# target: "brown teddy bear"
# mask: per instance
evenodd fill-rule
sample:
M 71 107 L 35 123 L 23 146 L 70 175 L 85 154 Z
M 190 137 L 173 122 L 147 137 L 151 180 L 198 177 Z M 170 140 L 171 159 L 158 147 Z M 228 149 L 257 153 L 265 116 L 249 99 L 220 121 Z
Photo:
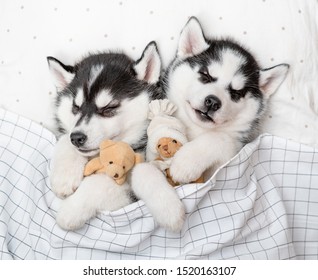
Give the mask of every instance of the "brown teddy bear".
M 105 173 L 109 176 L 114 179 L 117 184 L 121 185 L 125 182 L 126 178 L 127 172 L 132 169 L 134 165 L 143 161 L 142 155 L 134 152 L 130 145 L 124 142 L 118 141 L 106 140 L 101 143 L 100 148 L 100 153 L 99 157 L 94 158 L 87 163 L 84 170 L 84 176 L 90 175 L 94 173 Z
M 170 174 L 170 170 L 169 168 L 171 163 L 171 159 L 180 148 L 183 144 L 179 141 L 170 137 L 163 137 L 158 140 L 158 145 L 157 143 L 156 149 L 158 153 L 158 157 L 156 158 L 157 164 L 158 167 L 166 173 L 166 177 L 169 183 L 173 186 L 181 185 L 177 182 L 173 181 L 173 180 Z M 203 176 L 199 177 L 194 183 L 203 183 L 204 181 Z

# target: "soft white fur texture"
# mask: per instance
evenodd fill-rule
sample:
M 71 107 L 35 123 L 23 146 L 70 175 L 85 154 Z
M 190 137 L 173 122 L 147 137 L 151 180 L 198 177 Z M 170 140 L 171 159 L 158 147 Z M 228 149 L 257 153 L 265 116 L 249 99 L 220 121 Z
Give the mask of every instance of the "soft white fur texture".
M 54 155 L 51 161 L 51 170 L 50 177 L 51 187 L 54 193 L 60 198 L 64 198 L 70 195 L 77 189 L 81 182 L 83 178 L 84 167 L 87 162 L 87 158 L 81 155 L 75 148 L 71 143 L 69 139 L 69 135 L 63 135 L 59 140 L 56 145 L 54 151 Z
M 151 163 L 145 162 L 138 165 L 133 169 L 131 183 L 133 191 L 138 197 L 142 197 L 154 217 L 156 222 L 161 226 L 172 231 L 180 231 L 183 225 L 185 214 L 185 210 L 183 204 L 180 200 L 174 189 L 167 181 L 164 175 L 156 166 Z
M 119 186 L 112 178 L 105 174 L 94 174 L 84 178 L 84 179 L 75 193 L 62 201 L 56 220 L 60 227 L 67 230 L 74 230 L 81 227 L 90 219 L 96 216 L 101 211 L 105 210 L 112 211 L 117 210 L 131 203 L 130 188 L 129 184 L 125 183 Z

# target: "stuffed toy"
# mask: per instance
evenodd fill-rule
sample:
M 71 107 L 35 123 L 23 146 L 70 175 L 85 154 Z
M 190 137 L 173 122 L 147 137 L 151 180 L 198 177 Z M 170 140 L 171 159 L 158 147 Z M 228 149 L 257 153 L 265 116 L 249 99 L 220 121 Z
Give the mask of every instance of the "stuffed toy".
M 112 178 L 118 185 L 122 185 L 126 180 L 127 172 L 132 169 L 134 165 L 143 161 L 142 155 L 134 152 L 134 150 L 127 143 L 109 140 L 106 140 L 101 143 L 100 148 L 100 153 L 99 157 L 94 158 L 87 163 L 84 170 L 84 176 L 90 175 L 94 173 L 105 173 Z
M 170 174 L 169 168 L 174 155 L 188 140 L 187 140 L 185 127 L 180 120 L 171 115 L 176 111 L 176 106 L 167 99 L 162 100 L 154 100 L 149 105 L 149 118 L 151 121 L 147 130 L 148 139 L 147 148 L 147 160 L 150 161 L 165 173 L 168 182 L 173 186 L 181 185 L 177 182 L 174 182 Z M 203 175 L 194 182 L 199 183 L 204 183 Z

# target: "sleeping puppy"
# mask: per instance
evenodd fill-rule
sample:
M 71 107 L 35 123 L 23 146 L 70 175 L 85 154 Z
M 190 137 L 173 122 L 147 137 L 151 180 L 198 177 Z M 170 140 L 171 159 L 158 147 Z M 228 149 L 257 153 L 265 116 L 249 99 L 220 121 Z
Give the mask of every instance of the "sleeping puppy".
M 146 131 L 148 123 L 148 107 L 151 100 L 163 98 L 163 93 L 158 83 L 161 71 L 161 60 L 155 43 L 151 42 L 145 49 L 139 60 L 135 61 L 123 53 L 113 52 L 102 53 L 89 55 L 73 66 L 66 65 L 55 58 L 48 57 L 49 68 L 58 92 L 55 103 L 55 117 L 59 137 L 51 163 L 50 181 L 53 192 L 59 197 L 64 199 L 57 215 L 57 222 L 63 229 L 72 230 L 82 227 L 86 222 L 100 211 L 107 210 L 115 210 L 132 202 L 130 196 L 130 186 L 119 187 L 111 178 L 104 174 L 95 174 L 83 179 L 84 166 L 90 158 L 98 154 L 100 143 L 106 139 L 125 142 L 131 145 L 136 152 L 144 152 L 146 147 Z M 166 195 L 168 200 L 179 206 L 181 213 L 175 212 L 176 216 L 183 216 L 183 209 L 176 193 L 169 189 L 168 191 L 161 191 Z M 153 201 L 146 198 L 136 185 L 138 198 L 145 200 L 146 205 L 152 205 Z M 169 228 L 169 224 L 160 218 L 160 225 Z M 161 213 L 165 212 L 164 205 L 162 205 Z M 165 188 L 164 184 L 161 188 Z
M 187 127 L 187 135 L 190 141 L 180 148 L 173 159 L 170 168 L 171 175 L 175 181 L 187 183 L 194 180 L 206 171 L 206 179 L 213 174 L 215 170 L 230 159 L 246 144 L 258 136 L 259 130 L 269 97 L 274 93 L 283 81 L 290 67 L 286 64 L 277 65 L 267 69 L 261 69 L 253 56 L 245 49 L 231 40 L 210 40 L 205 37 L 200 24 L 196 18 L 192 17 L 181 32 L 176 56 L 169 66 L 164 78 L 167 97 L 178 107 L 176 115 Z

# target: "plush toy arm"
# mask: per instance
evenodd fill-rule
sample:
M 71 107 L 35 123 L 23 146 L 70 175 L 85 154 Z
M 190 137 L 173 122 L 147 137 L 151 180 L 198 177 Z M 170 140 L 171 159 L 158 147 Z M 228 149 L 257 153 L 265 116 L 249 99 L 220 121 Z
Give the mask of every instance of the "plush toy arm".
M 149 105 L 149 114 L 148 118 L 151 119 L 158 115 L 167 115 L 171 116 L 177 109 L 177 108 L 172 102 L 167 99 L 163 99 L 161 100 L 153 100 Z
M 94 158 L 87 163 L 84 170 L 84 176 L 87 176 L 92 174 L 103 167 L 102 163 L 101 163 L 99 158 L 97 157 L 95 158 Z

